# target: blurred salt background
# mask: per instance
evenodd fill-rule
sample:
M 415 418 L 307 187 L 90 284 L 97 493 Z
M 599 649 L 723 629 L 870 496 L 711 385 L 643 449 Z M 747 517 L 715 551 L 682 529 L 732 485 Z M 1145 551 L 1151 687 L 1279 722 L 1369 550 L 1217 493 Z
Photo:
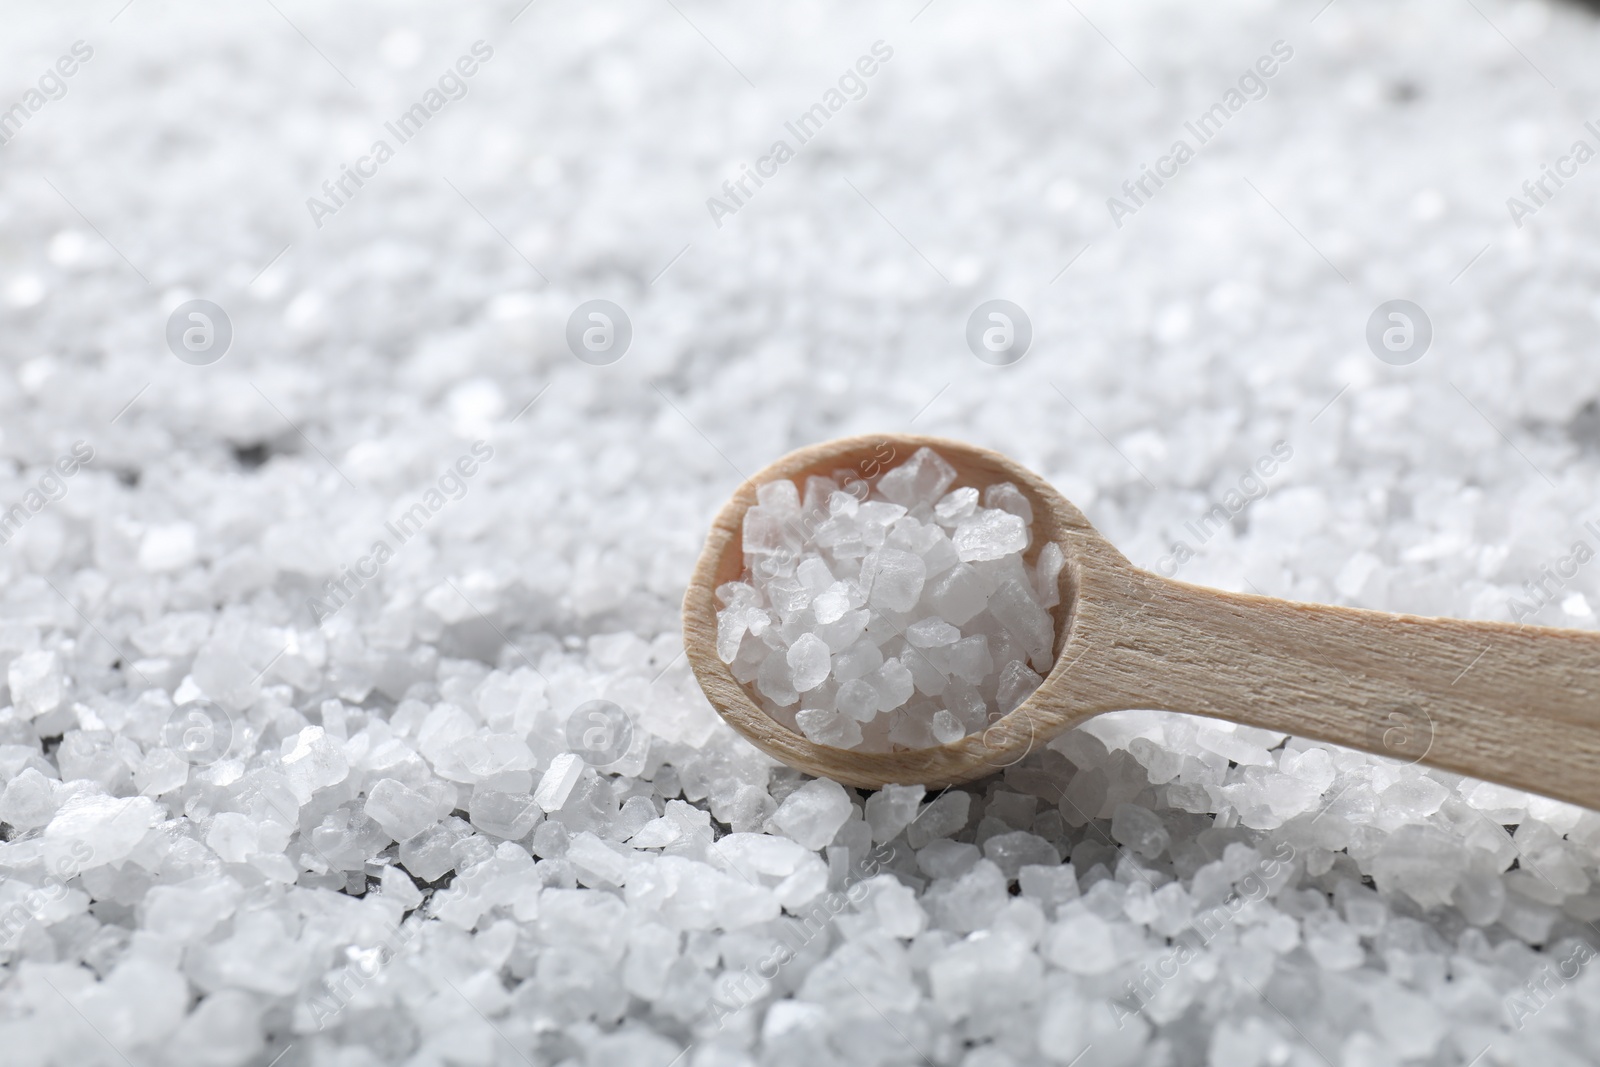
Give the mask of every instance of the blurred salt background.
M 0 552 L 0 1060 L 9 1065 L 742 1064 L 1584 1064 L 1599 1061 L 1600 816 L 1518 792 L 1263 732 L 1142 711 L 1106 716 L 966 789 L 861 794 L 776 767 L 719 723 L 682 662 L 676 608 L 706 523 L 746 473 L 799 444 L 871 429 L 946 433 L 1002 450 L 1050 478 L 1135 562 L 1207 584 L 1366 607 L 1593 627 L 1597 570 L 1557 566 L 1589 532 L 1600 436 L 1593 167 L 1580 168 L 1516 226 L 1506 203 L 1590 134 L 1600 30 L 1585 9 L 1542 3 L 1313 3 L 817 6 L 758 12 L 697 5 L 252 5 L 201 10 L 142 0 L 127 6 L 12 7 L 0 43 L 1 510 L 25 509 Z M 1106 205 L 1282 41 L 1293 53 L 1181 170 L 1115 225 Z M 482 40 L 493 51 L 412 137 L 315 221 L 306 202 L 351 167 Z M 729 217 L 706 207 L 865 57 L 875 73 Z M 1027 311 L 1032 347 L 1012 366 L 975 360 L 963 337 L 974 307 L 1001 296 Z M 1364 340 L 1374 308 L 1400 298 L 1424 308 L 1435 336 L 1419 362 L 1390 366 Z M 166 323 L 190 299 L 218 304 L 233 332 L 220 361 L 174 359 Z M 632 339 L 618 358 L 575 358 L 564 335 L 575 308 L 601 298 L 626 312 Z M 93 56 L 42 82 L 81 40 Z

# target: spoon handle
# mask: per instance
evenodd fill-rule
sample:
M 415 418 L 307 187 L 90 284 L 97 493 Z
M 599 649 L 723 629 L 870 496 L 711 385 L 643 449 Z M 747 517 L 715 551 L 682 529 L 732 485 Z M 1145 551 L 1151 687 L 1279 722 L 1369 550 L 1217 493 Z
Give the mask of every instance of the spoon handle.
M 1093 626 L 1074 630 L 1102 635 L 1094 647 L 1064 648 L 1074 671 L 1085 669 L 1070 688 L 1095 693 L 1096 710 L 1124 707 L 1156 708 L 1205 715 L 1314 738 L 1529 790 L 1592 808 L 1600 808 L 1600 632 L 1402 615 L 1223 592 L 1140 572 Z

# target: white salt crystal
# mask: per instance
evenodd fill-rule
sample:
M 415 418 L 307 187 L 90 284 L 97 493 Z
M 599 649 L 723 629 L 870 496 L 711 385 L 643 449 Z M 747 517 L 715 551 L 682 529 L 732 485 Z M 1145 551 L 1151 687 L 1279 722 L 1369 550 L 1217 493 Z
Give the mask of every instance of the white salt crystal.
M 837 783 L 827 779 L 816 779 L 803 785 L 786 798 L 769 820 L 772 828 L 814 852 L 828 844 L 849 816 L 852 807 L 848 793 Z
M 780 619 L 785 619 L 812 604 L 812 593 L 796 578 L 777 577 L 767 583 L 764 592 Z M 759 635 L 764 632 L 771 618 L 765 610 L 758 614 L 750 613 L 751 631 Z
M 926 575 L 926 566 L 920 557 L 899 550 L 884 548 L 870 555 L 863 567 L 862 580 L 868 584 L 868 604 L 883 611 L 907 612 L 913 609 L 922 593 Z
M 901 707 L 910 699 L 916 687 L 910 671 L 899 658 L 890 658 L 877 670 L 867 678 L 879 693 L 879 706 L 886 711 Z
M 1041 947 L 1046 960 L 1074 974 L 1087 975 L 1103 974 L 1115 966 L 1119 958 L 1110 927 L 1101 917 L 1081 906 L 1069 905 L 1060 919 L 1049 928 Z
M 168 572 L 182 569 L 193 563 L 198 553 L 197 531 L 192 523 L 181 523 L 152 525 L 146 530 L 139 549 L 138 560 L 141 569 L 154 572 Z
M 207 697 L 228 711 L 237 712 L 247 709 L 259 695 L 262 669 L 246 661 L 236 644 L 219 632 L 204 644 L 195 657 L 191 672 L 194 685 L 198 691 L 191 696 L 180 690 L 173 695 L 179 705 L 191 702 L 201 696 Z M 269 651 L 262 658 L 263 664 L 274 654 Z
M 1558 834 L 1567 834 L 1576 827 L 1588 810 L 1575 805 L 1541 796 L 1533 795 L 1528 798 L 1528 809 L 1530 817 L 1548 826 Z
M 1370 1005 L 1379 1036 L 1403 1060 L 1415 1062 L 1429 1060 L 1445 1037 L 1448 1029 L 1438 1007 L 1427 997 L 1404 987 L 1391 979 L 1372 991 Z
M 950 682 L 949 677 L 928 654 L 928 651 L 912 646 L 903 653 L 902 663 L 911 672 L 915 689 L 919 693 L 934 697 L 942 695 Z
M 746 609 L 735 609 L 721 611 L 718 616 L 717 651 L 719 658 L 725 663 L 732 663 L 737 656 L 744 636 L 750 629 L 750 614 Z
M 900 548 L 924 558 L 938 545 L 949 542 L 947 533 L 935 524 L 923 522 L 907 514 L 895 521 L 888 532 L 885 543 L 891 547 Z
M 1286 820 L 1311 810 L 1317 805 L 1322 791 L 1310 782 L 1285 775 L 1266 775 L 1261 779 L 1262 787 L 1254 800 L 1264 801 L 1275 820 Z
M 763 484 L 757 488 L 758 505 L 781 516 L 797 515 L 800 510 L 800 499 L 798 489 L 791 480 L 779 479 Z
M 913 711 L 909 709 L 903 712 L 897 712 L 888 716 L 889 728 L 887 736 L 892 745 L 912 749 L 932 747 L 940 743 L 932 732 L 930 708 L 925 705 Z
M 865 818 L 871 830 L 874 843 L 881 843 L 891 840 L 914 819 L 925 790 L 921 785 L 898 785 L 890 784 L 867 799 L 865 806 Z
M 1049 912 L 1063 904 L 1078 898 L 1080 894 L 1075 870 L 1071 864 L 1046 863 L 1042 864 L 1024 864 L 1018 868 L 1017 881 L 1023 897 L 1037 900 Z
M 485 790 L 480 787 L 473 794 L 469 807 L 469 815 L 472 825 L 483 833 L 506 839 L 515 840 L 525 837 L 535 828 L 542 816 L 541 808 L 528 793 Z
M 948 710 L 942 708 L 935 712 L 932 718 L 930 727 L 935 738 L 942 744 L 947 744 L 961 739 L 967 733 L 964 725 Z
M 1034 518 L 1032 506 L 1025 494 L 1011 482 L 1001 482 L 988 485 L 983 491 L 983 506 L 986 508 L 1004 510 L 1021 518 L 1025 524 L 1031 525 Z
M 153 801 L 146 797 L 116 798 L 91 794 L 79 794 L 66 800 L 43 831 L 43 854 L 49 869 L 59 877 L 68 877 L 82 871 L 120 862 L 128 857 L 157 819 L 158 811 Z
M 806 738 L 817 744 L 843 748 L 853 748 L 861 744 L 863 736 L 857 715 L 821 708 L 801 709 L 795 717 L 797 727 Z
M 1348 971 L 1358 967 L 1365 961 L 1365 952 L 1355 931 L 1331 912 L 1316 912 L 1304 918 L 1302 935 L 1306 949 L 1320 968 L 1331 971 Z
M 867 628 L 870 620 L 870 613 L 865 609 L 848 612 L 838 622 L 818 627 L 817 633 L 833 652 L 841 652 L 854 644 Z
M 787 660 L 787 656 L 769 655 L 763 663 L 757 676 L 756 684 L 759 691 L 765 696 L 780 706 L 792 705 L 800 698 L 796 688 L 792 669 Z
M 929 653 L 930 658 L 944 669 L 969 684 L 977 685 L 994 671 L 994 662 L 989 650 L 988 638 L 981 633 L 964 638 L 945 648 Z
M 1452 839 L 1442 831 L 1430 826 L 1404 825 L 1389 836 L 1371 860 L 1371 873 L 1380 890 L 1404 892 L 1425 907 L 1448 904 L 1456 883 L 1465 870 L 1465 857 Z
M 145 931 L 180 944 L 192 944 L 199 941 L 236 911 L 243 889 L 235 879 L 219 875 L 202 875 L 169 884 L 153 886 L 144 898 Z
M 1113 813 L 1111 832 L 1113 838 L 1137 854 L 1147 859 L 1154 859 L 1163 853 L 1170 843 L 1170 834 L 1159 818 L 1148 809 L 1134 804 L 1124 803 L 1118 805 Z
M 0 820 L 20 830 L 28 830 L 42 827 L 49 823 L 57 808 L 55 797 L 56 784 L 35 768 L 27 767 L 9 781 L 0 796 Z
M 281 759 L 289 787 L 301 803 L 307 802 L 317 790 L 342 783 L 349 775 L 349 764 L 340 746 L 328 736 L 322 726 L 307 726 L 281 745 Z
M 853 583 L 835 582 L 825 590 L 816 596 L 811 605 L 817 622 L 824 625 L 836 622 L 849 611 L 861 606 L 859 595 L 854 591 Z
M 743 551 L 747 554 L 757 556 L 769 556 L 794 553 L 800 546 L 797 525 L 793 517 L 776 512 L 772 509 L 756 506 L 746 510 L 742 530 Z
M 899 504 L 878 500 L 870 500 L 859 505 L 857 517 L 861 525 L 864 539 L 874 545 L 881 545 L 886 538 L 887 528 L 896 523 L 907 513 L 907 509 Z
M 998 585 L 988 600 L 988 609 L 991 615 L 1021 641 L 1024 648 L 1030 653 L 1049 651 L 1053 630 L 1051 619 L 1036 601 L 1032 588 L 1022 581 L 1007 579 Z
M 1498 873 L 1482 870 L 1470 870 L 1463 873 L 1452 891 L 1451 900 L 1466 921 L 1476 926 L 1488 926 L 1498 919 L 1505 905 L 1507 897 L 1504 883 Z
M 1200 746 L 1241 765 L 1270 766 L 1273 761 L 1268 749 L 1246 735 L 1241 735 L 1232 723 L 1211 722 L 1202 726 L 1196 738 Z
M 222 812 L 215 816 L 205 838 L 206 843 L 225 863 L 242 863 L 259 850 L 257 823 L 244 813 Z
M 1406 822 L 1419 822 L 1438 811 L 1450 791 L 1439 782 L 1420 774 L 1399 781 L 1382 790 L 1379 795 L 1396 825 Z
M 1320 793 L 1327 790 L 1333 783 L 1337 773 L 1333 765 L 1332 757 L 1327 749 L 1320 747 L 1312 747 L 1299 751 L 1285 749 L 1280 758 L 1279 769 L 1285 774 L 1305 782 Z
M 884 660 L 883 654 L 877 645 L 866 639 L 861 639 L 835 655 L 832 662 L 832 675 L 837 681 L 846 682 L 864 677 L 879 668 Z
M 1361 937 L 1372 937 L 1381 933 L 1389 915 L 1388 906 L 1379 894 L 1372 890 L 1351 881 L 1343 881 L 1336 888 L 1335 897 L 1340 911 L 1352 929 Z
M 816 556 L 811 556 L 802 561 L 797 567 L 796 576 L 803 586 L 814 595 L 823 592 L 833 585 L 835 581 L 834 575 L 826 563 Z
M 966 939 L 951 947 L 928 966 L 928 977 L 934 1002 L 942 1016 L 952 1020 L 1002 1017 L 1020 1005 L 1034 1002 L 1038 997 L 1044 967 L 1021 934 L 1011 931 L 996 931 L 985 937 Z
M 1006 714 L 1013 710 L 1036 691 L 1044 680 L 1029 668 L 1026 664 L 1018 660 L 1007 663 L 1000 671 L 996 700 L 999 712 Z
M 424 899 L 412 879 L 396 866 L 385 866 L 380 876 L 380 883 L 383 898 L 397 904 L 404 910 L 415 909 Z
M 955 626 L 963 626 L 987 607 L 987 593 L 977 572 L 965 563 L 960 563 L 934 581 L 928 593 L 929 604 L 941 619 Z
M 744 607 L 759 606 L 761 602 L 761 592 L 747 582 L 728 582 L 719 585 L 715 591 L 718 600 L 726 607 Z
M 953 879 L 941 879 L 933 885 L 925 898 L 925 903 L 938 926 L 960 933 L 967 933 L 987 927 L 1006 905 L 1008 898 L 1006 879 L 997 866 L 988 860 L 980 859 L 966 871 Z
M 920 810 L 907 829 L 907 841 L 913 849 L 920 849 L 934 839 L 950 836 L 960 831 L 968 821 L 971 798 L 964 790 L 951 790 L 942 793 Z
M 997 865 L 1008 880 L 1016 880 L 1023 865 L 1052 865 L 1060 862 L 1061 857 L 1055 846 L 1041 837 L 1030 832 L 1018 830 L 994 835 L 983 843 L 983 855 Z
M 916 450 L 907 461 L 890 470 L 880 478 L 877 488 L 888 500 L 908 508 L 921 504 L 935 504 L 957 476 L 955 469 L 932 449 L 923 447 Z
M 1492 816 L 1496 822 L 1507 823 L 1519 822 L 1526 811 L 1531 798 L 1519 790 L 1489 782 L 1478 782 L 1467 787 L 1463 795 L 1469 805 Z
M 733 833 L 716 840 L 716 851 L 741 871 L 783 877 L 790 875 L 808 860 L 815 858 L 809 850 L 787 839 L 752 833 Z
M 963 487 L 952 490 L 939 500 L 934 509 L 935 518 L 942 526 L 954 526 L 975 513 L 979 499 L 979 491 L 972 487 Z
M 460 839 L 460 833 L 448 823 L 434 826 L 415 837 L 400 844 L 399 851 L 400 863 L 413 875 L 423 882 L 434 882 L 456 866 L 454 847 Z
M 1027 524 L 1018 516 L 996 509 L 983 509 L 957 526 L 952 537 L 959 559 L 964 562 L 999 560 L 1009 555 L 1023 551 L 1027 546 L 1029 534 Z
M 919 648 L 929 648 L 950 645 L 961 639 L 961 633 L 959 629 L 942 619 L 935 617 L 930 617 L 914 623 L 906 629 L 906 639 L 913 645 Z
M 166 1050 L 173 1063 L 201 1067 L 228 1064 L 243 1064 L 259 1054 L 265 1046 L 261 1028 L 261 1007 L 256 997 L 239 989 L 222 989 L 208 994 L 197 1001 L 192 1013 L 181 1024 L 169 1042 Z
M 570 752 L 563 752 L 555 757 L 541 778 L 533 796 L 534 803 L 545 813 L 560 810 L 566 803 L 583 770 L 584 764 L 578 755 Z
M 869 680 L 862 678 L 857 678 L 846 682 L 839 688 L 835 698 L 836 709 L 841 714 L 861 722 L 870 721 L 884 706 L 879 691 Z
M 797 638 L 789 647 L 786 656 L 791 672 L 791 683 L 797 692 L 804 693 L 815 688 L 828 678 L 831 668 L 831 657 L 827 645 L 813 634 L 807 633 Z
M 626 884 L 631 865 L 628 857 L 622 854 L 627 850 L 619 851 L 590 831 L 581 831 L 571 839 L 566 857 L 584 878 L 586 884 L 620 886 Z
M 1047 542 L 1040 550 L 1032 577 L 1035 591 L 1041 607 L 1048 609 L 1060 604 L 1060 574 L 1065 565 L 1064 555 L 1059 545 L 1054 542 Z
M 887 936 L 904 939 L 913 938 L 923 931 L 928 921 L 928 915 L 918 902 L 915 891 L 892 876 L 885 874 L 866 880 L 858 891 L 862 898 L 859 907 L 862 912 L 872 914 L 878 921 L 879 927 Z
M 385 778 L 373 783 L 368 789 L 363 811 L 377 822 L 394 840 L 403 841 L 413 837 L 437 821 L 443 813 L 436 810 L 434 804 L 429 798 L 394 779 Z
M 811 475 L 806 478 L 801 508 L 808 518 L 819 510 L 826 512 L 828 501 L 832 494 L 839 491 L 839 485 L 832 479 L 816 475 Z
M 59 657 L 54 651 L 36 650 L 23 653 L 12 660 L 8 668 L 8 681 L 12 702 L 24 719 L 31 719 L 54 710 L 61 704 L 65 693 L 65 682 Z
M 969 732 L 976 732 L 986 728 L 989 723 L 989 708 L 982 694 L 959 678 L 955 678 L 947 685 L 943 698 L 948 710 L 962 722 Z
M 956 565 L 959 561 L 957 552 L 952 542 L 947 537 L 941 536 L 919 553 L 924 562 L 927 579 L 932 579 L 944 573 Z
M 932 841 L 917 851 L 917 867 L 931 878 L 956 879 L 973 868 L 983 856 L 981 850 L 975 845 L 940 838 Z

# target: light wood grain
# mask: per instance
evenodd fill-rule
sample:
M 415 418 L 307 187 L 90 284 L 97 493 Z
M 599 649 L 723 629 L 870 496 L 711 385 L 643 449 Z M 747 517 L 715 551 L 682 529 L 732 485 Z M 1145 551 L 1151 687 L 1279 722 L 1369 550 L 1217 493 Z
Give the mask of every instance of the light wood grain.
M 997 772 L 1081 721 L 1100 712 L 1138 707 L 1187 712 L 1305 736 L 1497 782 L 1600 809 L 1600 633 L 1392 614 L 1217 591 L 1137 569 L 1091 526 L 1079 510 L 1036 475 L 994 451 L 954 441 L 910 435 L 870 435 L 827 442 L 786 455 L 742 485 L 716 517 L 684 600 L 684 640 L 690 662 L 713 707 L 753 744 L 791 766 L 858 787 L 919 783 L 935 787 L 975 780 Z M 717 656 L 715 586 L 743 575 L 740 527 L 759 483 L 846 468 L 885 470 L 926 444 L 956 467 L 961 485 L 1013 481 L 1033 502 L 1035 538 L 1027 560 L 1050 540 L 1063 549 L 1062 602 L 1053 612 L 1057 629 L 1057 662 L 1038 692 L 983 733 L 928 749 L 865 753 L 814 744 L 765 714 Z

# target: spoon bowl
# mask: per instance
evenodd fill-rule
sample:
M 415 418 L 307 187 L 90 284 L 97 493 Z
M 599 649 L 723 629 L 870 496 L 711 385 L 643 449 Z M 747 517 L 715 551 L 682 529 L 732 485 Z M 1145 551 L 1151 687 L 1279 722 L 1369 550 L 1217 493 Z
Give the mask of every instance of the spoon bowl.
M 848 437 L 806 447 L 782 457 L 739 486 L 715 518 L 690 582 L 683 607 L 685 651 L 702 689 L 721 716 L 753 744 L 789 766 L 851 786 L 877 788 L 887 784 L 955 785 L 996 774 L 1094 714 L 1131 707 L 1180 711 L 1309 737 L 1526 789 L 1591 807 L 1600 807 L 1600 635 L 1595 632 L 1405 615 L 1295 602 L 1199 587 L 1136 568 L 1090 524 L 1080 510 L 1031 470 L 990 449 L 931 436 L 889 434 Z M 979 733 L 927 748 L 866 752 L 817 744 L 769 717 L 716 653 L 717 587 L 745 575 L 741 524 L 760 484 L 847 471 L 868 482 L 923 447 L 930 447 L 957 470 L 957 484 L 981 487 L 1009 480 L 1027 496 L 1035 512 L 1027 563 L 1050 541 L 1063 550 L 1053 667 L 1032 696 Z

